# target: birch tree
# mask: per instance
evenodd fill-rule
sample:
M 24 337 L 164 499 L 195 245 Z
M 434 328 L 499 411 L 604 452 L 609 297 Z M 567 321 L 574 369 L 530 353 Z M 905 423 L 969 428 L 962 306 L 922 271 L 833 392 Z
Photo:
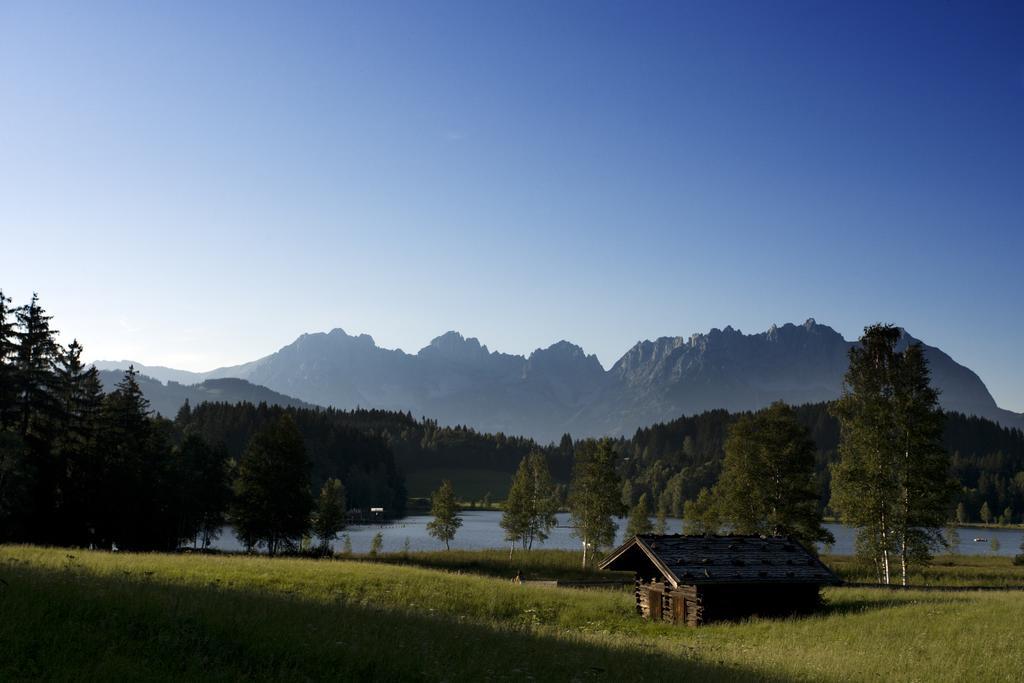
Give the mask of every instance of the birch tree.
M 525 550 L 530 550 L 535 541 L 543 543 L 557 522 L 555 515 L 560 505 L 556 486 L 552 478 L 544 455 L 538 451 L 533 451 L 523 458 L 515 475 L 506 500 L 500 525 L 505 531 L 505 539 L 510 542 L 510 560 L 517 542 Z
M 450 542 L 462 524 L 451 480 L 444 480 L 441 487 L 432 494 L 432 504 L 431 513 L 435 518 L 426 525 L 429 535 L 445 543 L 446 549 L 450 550 Z
M 590 441 L 578 445 L 570 489 L 569 504 L 574 526 L 574 534 L 581 540 L 583 548 L 582 567 L 587 568 L 589 550 L 612 544 L 617 526 L 612 517 L 621 515 L 623 511 L 621 499 L 621 482 L 615 468 L 615 453 L 611 440 L 605 439 L 597 443 Z
M 881 583 L 891 584 L 895 565 L 898 560 L 902 584 L 906 585 L 908 568 L 914 562 L 928 562 L 932 548 L 945 544 L 939 531 L 946 517 L 954 490 L 948 474 L 949 460 L 941 445 L 943 415 L 938 407 L 937 392 L 932 389 L 923 350 L 916 343 L 903 352 L 895 351 L 903 331 L 890 325 L 877 325 L 867 328 L 858 346 L 850 350 L 850 365 L 844 380 L 844 394 L 831 408 L 841 424 L 840 461 L 833 467 L 832 507 L 838 511 L 844 523 L 858 528 L 857 550 L 875 563 Z

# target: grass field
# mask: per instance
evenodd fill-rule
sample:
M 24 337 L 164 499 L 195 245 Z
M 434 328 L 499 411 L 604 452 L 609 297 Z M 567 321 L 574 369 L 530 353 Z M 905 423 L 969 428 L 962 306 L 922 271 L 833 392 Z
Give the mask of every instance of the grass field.
M 233 556 L 132 555 L 9 546 L 0 548 L 0 644 L 0 679 L 44 678 L 87 680 L 151 679 L 366 680 L 679 680 L 693 675 L 698 680 L 836 681 L 880 679 L 935 681 L 1017 681 L 1024 666 L 1024 650 L 1019 643 L 1019 621 L 1024 609 L 1024 592 L 925 593 L 839 588 L 826 590 L 827 610 L 813 618 L 751 621 L 690 629 L 648 624 L 632 613 L 632 596 L 627 589 L 548 589 L 514 585 L 502 579 L 384 563 Z
M 954 555 L 943 555 L 935 558 L 929 567 L 915 567 L 908 575 L 908 584 L 916 586 L 952 587 L 971 586 L 979 586 L 997 588 L 1024 588 L 1024 566 L 1014 566 L 1010 557 Z M 846 581 L 871 583 L 877 581 L 872 568 L 863 564 L 848 556 L 823 556 L 823 560 Z

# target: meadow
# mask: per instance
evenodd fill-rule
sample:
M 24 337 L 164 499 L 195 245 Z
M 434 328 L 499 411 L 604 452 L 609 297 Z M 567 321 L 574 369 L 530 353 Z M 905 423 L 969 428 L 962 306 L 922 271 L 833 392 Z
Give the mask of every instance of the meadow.
M 106 553 L 20 546 L 0 546 L 0 637 L 5 655 L 0 662 L 0 679 L 112 680 L 117 679 L 297 680 L 315 678 L 410 680 L 665 680 L 696 676 L 701 680 L 835 681 L 892 678 L 903 680 L 1017 680 L 1024 667 L 1024 650 L 1018 642 L 1024 591 L 942 593 L 851 588 L 827 589 L 825 611 L 813 617 L 713 625 L 694 630 L 646 623 L 634 614 L 630 589 L 559 589 L 515 585 L 503 578 L 412 565 L 415 553 L 402 565 L 386 561 L 277 559 L 267 557 Z

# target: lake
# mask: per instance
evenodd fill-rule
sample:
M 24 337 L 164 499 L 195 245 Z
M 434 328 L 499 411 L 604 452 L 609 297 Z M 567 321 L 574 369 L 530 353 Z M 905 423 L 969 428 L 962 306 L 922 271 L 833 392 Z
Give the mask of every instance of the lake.
M 360 553 L 369 551 L 372 537 L 379 532 L 383 535 L 383 552 L 402 551 L 408 541 L 408 548 L 414 551 L 443 549 L 444 545 L 427 534 L 426 525 L 432 518 L 428 515 L 414 515 L 379 525 L 372 524 L 348 527 L 345 532 L 349 534 L 354 552 Z M 503 540 L 504 533 L 499 524 L 502 512 L 470 510 L 461 513 L 463 523 L 451 544 L 453 548 L 470 550 L 509 547 Z M 1020 546 L 1024 538 L 1024 531 L 1017 529 L 986 529 L 965 527 L 959 529 L 960 542 L 959 553 L 965 555 L 1012 556 L 1020 552 Z M 558 523 L 545 543 L 533 547 L 578 550 L 581 542 L 572 535 L 569 513 L 558 513 Z M 854 554 L 854 530 L 839 524 L 830 523 L 825 525 L 837 539 L 830 552 L 838 554 Z M 220 538 L 211 547 L 227 551 L 240 551 L 244 549 L 230 527 L 224 527 Z M 668 518 L 668 533 L 682 533 L 682 519 Z M 617 545 L 623 541 L 626 519 L 618 520 Z M 989 541 L 973 542 L 976 537 L 999 540 L 999 551 L 993 551 Z M 341 549 L 341 540 L 332 545 L 337 550 Z

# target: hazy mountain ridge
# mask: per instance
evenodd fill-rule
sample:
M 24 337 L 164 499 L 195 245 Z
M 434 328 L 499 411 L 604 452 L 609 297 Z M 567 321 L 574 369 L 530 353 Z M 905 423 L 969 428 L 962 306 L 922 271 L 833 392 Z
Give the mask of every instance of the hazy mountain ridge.
M 437 419 L 444 424 L 466 424 L 485 431 L 527 435 L 548 442 L 568 431 L 575 436 L 631 434 L 636 428 L 715 408 L 737 411 L 756 409 L 779 399 L 795 404 L 832 400 L 840 394 L 851 342 L 831 328 L 810 319 L 801 325 L 784 324 L 750 336 L 730 327 L 684 337 L 666 337 L 638 342 L 607 371 L 580 347 L 564 340 L 524 357 L 491 351 L 476 339 L 453 332 L 444 333 L 415 354 L 380 348 L 369 335 L 350 336 L 339 328 L 327 333 L 304 334 L 277 352 L 253 362 L 203 373 L 183 373 L 165 368 L 136 367 L 158 378 L 191 377 L 199 381 L 232 376 L 314 404 L 400 410 Z M 936 347 L 924 346 L 944 408 L 997 420 L 1005 426 L 1024 428 L 1024 416 L 999 408 L 979 377 Z M 916 340 L 904 332 L 903 345 Z
M 173 380 L 164 383 L 158 379 L 143 374 L 140 368 L 136 366 L 140 373 L 137 377 L 137 381 L 152 410 L 169 419 L 173 419 L 186 400 L 195 407 L 203 402 L 221 402 L 234 404 L 244 402 L 258 404 L 262 402 L 287 407 L 313 407 L 308 403 L 237 378 L 208 379 L 198 383 L 186 385 Z M 114 369 L 100 369 L 100 364 L 96 363 L 100 379 L 106 392 L 112 392 L 123 377 L 123 371 Z

